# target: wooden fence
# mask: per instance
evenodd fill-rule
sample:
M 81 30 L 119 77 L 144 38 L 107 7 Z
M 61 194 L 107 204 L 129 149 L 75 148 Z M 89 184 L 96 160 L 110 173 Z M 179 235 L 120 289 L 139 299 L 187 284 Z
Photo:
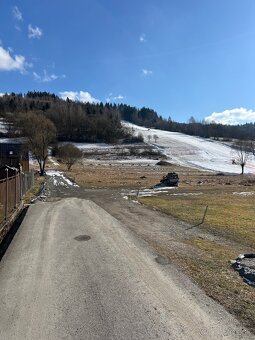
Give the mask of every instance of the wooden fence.
M 7 178 L 0 181 L 0 224 L 1 224 L 8 220 L 9 216 L 19 207 L 23 197 L 28 190 L 34 185 L 34 173 L 17 173 L 15 176 L 9 177 L 7 172 Z

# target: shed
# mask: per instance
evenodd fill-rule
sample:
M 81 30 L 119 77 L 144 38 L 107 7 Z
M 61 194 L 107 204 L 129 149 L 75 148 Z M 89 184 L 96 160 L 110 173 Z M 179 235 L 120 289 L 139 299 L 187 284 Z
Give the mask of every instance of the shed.
M 0 139 L 0 167 L 7 166 L 16 168 L 23 171 L 24 172 L 28 172 L 29 170 L 29 154 L 28 150 L 22 142 L 18 140 L 12 139 Z

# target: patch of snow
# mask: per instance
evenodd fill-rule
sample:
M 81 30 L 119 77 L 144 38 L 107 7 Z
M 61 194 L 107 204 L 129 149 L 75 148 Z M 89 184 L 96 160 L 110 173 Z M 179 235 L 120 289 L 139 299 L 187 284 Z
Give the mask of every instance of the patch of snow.
M 47 176 L 54 177 L 53 180 L 53 184 L 56 185 L 56 186 L 60 184 L 60 185 L 68 187 L 69 186 L 80 187 L 75 183 L 74 183 L 64 176 L 63 172 L 51 170 L 48 170 L 46 174 Z
M 52 157 L 53 156 L 48 156 L 48 158 L 49 162 L 55 166 L 59 166 L 59 163 L 55 161 Z
M 128 195 L 135 196 L 138 194 L 139 197 L 152 196 L 156 195 L 160 193 L 168 193 L 170 189 L 171 190 L 176 189 L 176 187 L 159 187 L 161 188 L 146 189 L 132 190 L 128 192 Z M 122 195 L 126 195 L 126 193 L 122 193 Z
M 255 195 L 255 192 L 233 192 L 233 195 L 247 196 L 251 196 Z
M 81 150 L 85 150 L 89 149 L 93 150 L 94 149 L 107 149 L 116 147 L 116 145 L 114 145 L 103 143 L 86 143 L 68 142 L 64 142 L 60 144 L 72 144 Z
M 201 192 L 197 193 L 177 193 L 169 194 L 169 196 L 196 196 L 203 195 L 203 193 Z

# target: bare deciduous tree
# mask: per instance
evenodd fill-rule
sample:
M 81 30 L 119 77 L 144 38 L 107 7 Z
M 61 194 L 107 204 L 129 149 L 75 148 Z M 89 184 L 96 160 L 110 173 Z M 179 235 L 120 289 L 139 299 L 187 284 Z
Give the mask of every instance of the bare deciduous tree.
M 241 173 L 243 176 L 245 166 L 249 158 L 250 154 L 250 146 L 247 141 L 239 141 L 234 145 L 235 151 L 235 159 L 233 164 L 237 164 L 241 166 Z
M 82 151 L 72 144 L 66 144 L 61 146 L 60 146 L 58 150 L 58 156 L 65 162 L 68 171 L 72 169 L 71 168 L 82 156 Z
M 45 166 L 48 156 L 48 148 L 50 144 L 56 137 L 56 130 L 55 126 L 52 121 L 47 118 L 41 114 L 29 113 L 25 113 L 27 114 L 22 115 L 20 121 L 20 128 L 23 134 L 27 139 L 28 147 L 34 157 L 37 161 L 39 165 L 40 171 L 40 175 L 44 175 L 45 170 Z
M 149 142 L 150 143 L 152 136 L 150 135 L 148 135 L 147 138 Z
M 157 136 L 159 135 L 154 134 L 153 136 L 155 143 L 156 143 L 159 137 Z

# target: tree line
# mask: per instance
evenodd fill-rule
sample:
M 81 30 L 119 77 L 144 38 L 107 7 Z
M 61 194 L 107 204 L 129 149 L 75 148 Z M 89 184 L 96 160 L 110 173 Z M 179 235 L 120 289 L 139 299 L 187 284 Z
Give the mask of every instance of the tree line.
M 128 137 L 129 133 L 121 124 L 121 119 L 116 106 L 105 104 L 95 104 L 76 102 L 68 99 L 66 100 L 61 99 L 55 95 L 45 92 L 29 92 L 25 95 L 12 93 L 0 97 L 0 116 L 4 118 L 8 123 L 8 134 L 15 134 L 19 129 L 20 119 L 32 112 L 39 115 L 43 115 L 55 125 L 58 141 L 91 142 L 114 142 L 122 138 Z
M 214 123 L 198 122 L 192 117 L 189 120 L 189 122 L 185 123 L 176 122 L 169 117 L 168 119 L 163 118 L 157 114 L 154 110 L 144 107 L 140 109 L 123 104 L 119 104 L 118 108 L 121 118 L 132 123 L 150 128 L 183 133 L 185 134 L 207 138 L 211 137 L 218 138 L 234 139 L 245 140 L 255 140 L 255 123 L 247 123 L 243 125 L 226 125 Z
M 113 142 L 123 138 L 128 137 L 128 132 L 121 125 L 121 120 L 125 120 L 129 122 L 151 128 L 177 132 L 208 138 L 210 137 L 231 139 L 248 140 L 255 140 L 255 123 L 249 123 L 242 125 L 225 125 L 213 123 L 197 122 L 192 116 L 188 123 L 182 123 L 174 121 L 170 117 L 167 119 L 160 116 L 152 109 L 144 107 L 140 108 L 133 107 L 125 104 L 97 103 L 98 104 L 75 102 L 69 99 L 63 100 L 54 94 L 46 92 L 29 91 L 26 95 L 11 93 L 0 97 L 0 116 L 5 118 L 10 124 L 10 133 L 11 127 L 20 113 L 36 112 L 42 114 L 49 119 L 55 124 L 57 131 L 57 137 L 59 141 L 94 142 Z

